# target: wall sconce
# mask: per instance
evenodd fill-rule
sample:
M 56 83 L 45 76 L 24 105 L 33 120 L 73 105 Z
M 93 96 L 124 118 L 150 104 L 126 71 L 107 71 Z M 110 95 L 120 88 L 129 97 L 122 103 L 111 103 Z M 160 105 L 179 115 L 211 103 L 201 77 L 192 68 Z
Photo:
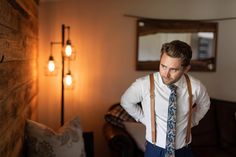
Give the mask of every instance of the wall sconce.
M 53 55 L 53 46 L 56 45 L 61 45 L 61 52 L 62 62 L 62 66 L 61 71 L 62 69 L 61 76 L 61 127 L 64 123 L 64 92 L 65 86 L 69 88 L 73 86 L 73 79 L 72 74 L 70 68 L 70 61 L 74 59 L 75 59 L 75 53 L 71 43 L 70 36 L 70 26 L 66 26 L 63 24 L 62 23 L 61 32 L 61 42 L 51 42 L 50 45 L 50 54 L 47 65 L 47 74 L 50 76 L 56 75 L 57 73 L 57 68 Z M 67 71 L 65 74 L 65 61 L 68 62 Z M 67 37 L 67 39 L 65 43 L 65 40 L 65 36 Z M 65 34 L 65 31 L 67 31 L 67 36 Z

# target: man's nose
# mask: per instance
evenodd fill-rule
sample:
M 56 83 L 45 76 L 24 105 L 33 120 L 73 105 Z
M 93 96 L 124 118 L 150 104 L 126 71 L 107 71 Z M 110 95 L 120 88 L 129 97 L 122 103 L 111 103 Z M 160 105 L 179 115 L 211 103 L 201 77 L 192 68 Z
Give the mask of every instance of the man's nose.
M 167 70 L 165 70 L 164 76 L 167 78 L 171 77 L 170 76 L 170 72 L 168 68 Z

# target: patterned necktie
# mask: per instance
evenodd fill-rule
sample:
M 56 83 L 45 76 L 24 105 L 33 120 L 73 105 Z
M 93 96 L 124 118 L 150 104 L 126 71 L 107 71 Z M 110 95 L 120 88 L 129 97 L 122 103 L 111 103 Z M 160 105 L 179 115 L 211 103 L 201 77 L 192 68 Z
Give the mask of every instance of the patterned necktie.
M 166 152 L 165 157 L 174 157 L 175 155 L 175 144 L 176 126 L 176 108 L 177 96 L 176 92 L 177 86 L 173 85 L 169 85 L 171 86 L 167 86 L 170 88 L 171 92 L 169 99 L 168 115 L 167 124 L 166 144 Z

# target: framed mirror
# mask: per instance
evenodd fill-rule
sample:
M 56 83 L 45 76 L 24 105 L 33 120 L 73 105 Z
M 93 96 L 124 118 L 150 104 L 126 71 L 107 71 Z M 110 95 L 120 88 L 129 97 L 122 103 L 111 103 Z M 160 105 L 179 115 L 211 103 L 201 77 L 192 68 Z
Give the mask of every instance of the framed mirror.
M 191 65 L 191 71 L 216 71 L 216 55 L 218 24 L 214 22 L 209 22 L 190 20 L 164 20 L 142 19 L 138 19 L 137 22 L 137 44 L 136 67 L 137 70 L 159 70 L 160 52 L 162 44 L 174 40 L 181 40 L 187 43 L 191 46 L 193 51 Z

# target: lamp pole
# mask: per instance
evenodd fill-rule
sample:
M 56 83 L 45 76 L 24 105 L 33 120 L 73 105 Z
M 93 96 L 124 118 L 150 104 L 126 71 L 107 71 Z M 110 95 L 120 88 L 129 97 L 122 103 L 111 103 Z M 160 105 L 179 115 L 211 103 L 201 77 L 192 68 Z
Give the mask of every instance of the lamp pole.
M 61 27 L 62 31 L 61 29 L 62 33 L 62 42 L 61 40 L 62 44 L 61 43 L 62 47 L 61 52 L 62 60 L 62 72 L 61 76 L 62 74 L 61 85 L 61 126 L 63 126 L 64 122 L 64 53 L 63 49 L 65 44 L 65 26 L 66 25 L 62 24 L 62 29 Z

